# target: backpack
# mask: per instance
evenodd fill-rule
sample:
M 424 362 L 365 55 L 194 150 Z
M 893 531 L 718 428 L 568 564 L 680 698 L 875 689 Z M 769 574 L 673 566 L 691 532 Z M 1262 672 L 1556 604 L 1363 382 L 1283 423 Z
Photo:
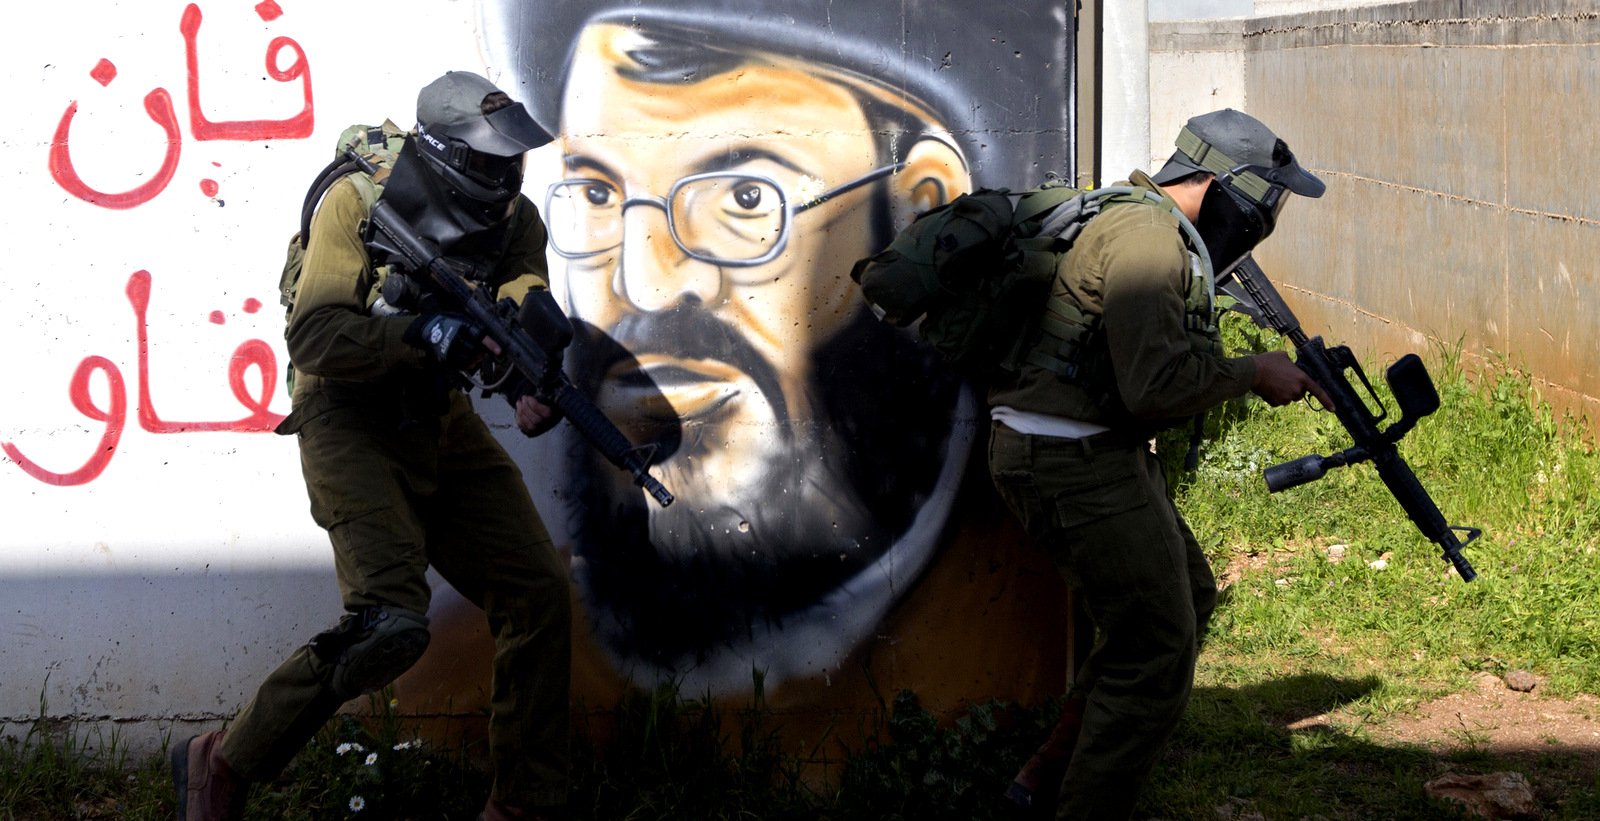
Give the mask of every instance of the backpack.
M 335 149 L 335 159 L 322 169 L 314 179 L 303 201 L 298 230 L 289 240 L 279 284 L 280 303 L 285 307 L 286 322 L 292 313 L 307 248 L 312 218 L 322 199 L 336 182 L 348 177 L 358 193 L 366 210 L 370 211 L 382 192 L 384 183 L 397 158 L 407 133 L 388 119 L 380 126 L 352 125 L 341 133 Z M 345 155 L 352 150 L 379 168 L 378 173 L 369 175 Z M 285 389 L 292 397 L 294 386 L 294 371 L 292 363 L 286 369 Z
M 341 179 L 348 176 L 360 196 L 366 210 L 370 211 L 383 191 L 383 184 L 394 164 L 407 134 L 391 121 L 387 120 L 380 126 L 352 125 L 341 133 L 335 149 L 335 159 L 315 177 L 303 201 L 298 231 L 290 238 L 279 285 L 280 303 L 286 308 L 286 317 L 291 313 L 307 246 L 312 218 L 323 197 L 331 187 Z M 351 149 L 380 168 L 376 175 L 369 175 L 345 155 Z
M 857 262 L 850 273 L 878 318 L 904 328 L 920 318 L 919 335 L 962 375 L 981 377 L 1000 369 L 1012 371 L 1039 354 L 1032 349 L 1059 261 L 1083 228 L 1109 200 L 1145 201 L 1130 188 L 1087 191 L 1050 181 L 1039 187 L 1015 194 L 1005 189 L 980 189 L 920 215 L 880 253 Z

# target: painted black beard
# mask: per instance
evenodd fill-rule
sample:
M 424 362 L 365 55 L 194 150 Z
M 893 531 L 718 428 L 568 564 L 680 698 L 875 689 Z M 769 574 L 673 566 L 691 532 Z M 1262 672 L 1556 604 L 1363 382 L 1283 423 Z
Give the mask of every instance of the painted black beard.
M 765 388 L 785 443 L 762 470 L 761 486 L 743 497 L 762 501 L 737 510 L 726 500 L 682 498 L 671 508 L 650 511 L 640 493 L 581 441 L 568 455 L 568 479 L 573 491 L 570 522 L 580 563 L 577 581 L 598 634 L 617 659 L 676 672 L 749 640 L 757 627 L 782 627 L 784 618 L 815 603 L 882 555 L 910 523 L 939 476 L 959 383 L 926 349 L 865 313 L 815 354 L 821 430 L 795 431 L 770 366 L 731 328 L 693 304 L 650 320 L 642 315 L 616 329 L 617 340 L 582 322 L 568 361 L 577 384 L 593 397 L 607 368 L 633 353 L 667 349 L 679 356 L 717 359 L 737 365 Z M 660 431 L 663 453 L 698 462 L 704 448 L 693 427 Z

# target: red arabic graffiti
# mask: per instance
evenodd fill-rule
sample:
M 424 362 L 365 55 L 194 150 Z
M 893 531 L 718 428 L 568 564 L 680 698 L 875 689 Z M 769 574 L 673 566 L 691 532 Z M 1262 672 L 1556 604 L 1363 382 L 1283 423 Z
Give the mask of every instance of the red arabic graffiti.
M 151 286 L 151 274 L 141 269 L 131 275 L 126 286 L 126 294 L 135 314 L 138 357 L 139 391 L 138 417 L 142 428 L 153 433 L 179 433 L 193 431 L 213 431 L 260 432 L 272 430 L 284 417 L 270 411 L 267 407 L 277 385 L 277 365 L 274 350 L 260 339 L 248 340 L 238 346 L 230 357 L 229 370 L 229 387 L 235 397 L 252 414 L 234 421 L 168 422 L 161 419 L 155 410 L 151 396 L 149 373 L 149 347 L 147 317 Z M 262 388 L 259 398 L 250 396 L 244 380 L 245 370 L 253 365 L 260 371 Z
M 52 143 L 49 159 L 49 168 L 52 176 L 63 189 L 82 200 L 105 208 L 121 210 L 134 208 L 154 198 L 168 185 L 176 172 L 181 151 L 181 137 L 171 98 L 164 88 L 156 88 L 145 97 L 144 105 L 149 117 L 164 129 L 166 136 L 166 152 L 160 168 L 150 180 L 130 190 L 119 193 L 104 193 L 91 188 L 79 177 L 71 161 L 68 145 L 70 127 L 78 106 L 77 100 L 71 102 L 59 122 Z
M 197 36 L 202 19 L 200 8 L 191 2 L 185 9 L 180 24 L 185 43 L 188 78 L 188 103 L 192 135 L 197 141 L 216 140 L 243 140 L 292 139 L 309 137 L 313 132 L 314 117 L 311 78 L 306 56 L 300 45 L 291 38 L 280 36 L 269 42 L 264 62 L 268 73 L 278 83 L 301 79 L 304 102 L 301 112 L 286 120 L 251 120 L 214 122 L 206 118 L 202 111 L 199 95 L 199 79 Z M 297 57 L 286 70 L 277 68 L 278 57 L 284 48 L 292 49 Z M 282 13 L 274 3 L 269 8 L 263 3 L 256 11 L 267 21 Z
M 82 467 L 66 473 L 51 472 L 26 457 L 11 443 L 0 443 L 0 448 L 24 471 L 34 478 L 46 483 L 58 486 L 71 486 L 84 484 L 97 478 L 109 463 L 120 440 L 126 417 L 126 398 L 122 376 L 116 365 L 104 357 L 90 356 L 81 361 L 71 380 L 69 394 L 74 407 L 90 420 L 108 423 L 96 449 Z M 89 394 L 89 377 L 97 370 L 104 372 L 108 382 L 111 406 L 109 411 L 97 408 Z
M 138 365 L 138 424 L 147 432 L 161 434 L 206 431 L 271 432 L 284 417 L 267 408 L 277 384 L 277 361 L 272 347 L 260 339 L 246 340 L 235 349 L 229 359 L 228 384 L 235 399 L 251 413 L 241 419 L 230 421 L 171 422 L 161 419 L 154 408 L 149 373 L 149 343 L 147 318 L 152 278 L 148 271 L 142 270 L 132 273 L 124 290 L 135 315 Z M 107 423 L 98 445 L 86 462 L 76 470 L 60 473 L 48 470 L 22 454 L 12 442 L 0 443 L 4 453 L 31 477 L 56 486 L 75 486 L 93 481 L 106 469 L 119 443 L 126 422 L 127 400 L 123 376 L 115 364 L 103 356 L 89 356 L 80 362 L 70 382 L 69 395 L 76 410 L 92 421 Z M 89 379 L 97 371 L 105 373 L 110 396 L 110 409 L 100 409 L 89 395 Z M 246 373 L 252 366 L 259 371 L 261 391 L 252 397 L 246 383 Z M 244 311 L 255 314 L 262 303 L 253 298 L 246 301 Z M 212 312 L 214 323 L 221 312 Z
M 277 82 L 301 81 L 303 104 L 300 113 L 282 120 L 211 121 L 202 112 L 199 93 L 198 36 L 203 14 L 193 2 L 186 7 L 178 26 L 185 42 L 187 70 L 187 95 L 191 135 L 195 141 L 222 140 L 250 141 L 274 139 L 302 139 L 311 136 L 315 123 L 310 69 L 304 50 L 294 39 L 280 36 L 270 41 L 265 54 L 266 71 Z M 182 139 L 171 95 L 159 86 L 147 94 L 143 102 L 148 116 L 165 131 L 166 151 L 160 168 L 149 180 L 127 191 L 112 194 L 94 189 L 79 176 L 73 164 L 69 147 L 70 127 L 78 108 L 78 100 L 71 101 L 60 119 L 49 152 L 49 170 L 58 185 L 77 198 L 102 207 L 119 210 L 135 208 L 155 198 L 170 184 L 177 170 L 182 150 Z M 118 74 L 110 60 L 100 59 L 89 75 L 103 87 L 108 87 Z M 265 0 L 254 7 L 261 20 L 271 22 L 283 15 L 282 9 L 272 0 Z M 278 69 L 278 58 L 285 49 L 292 50 L 296 59 L 285 69 Z M 206 196 L 216 198 L 217 188 L 215 181 L 203 180 L 200 188 Z

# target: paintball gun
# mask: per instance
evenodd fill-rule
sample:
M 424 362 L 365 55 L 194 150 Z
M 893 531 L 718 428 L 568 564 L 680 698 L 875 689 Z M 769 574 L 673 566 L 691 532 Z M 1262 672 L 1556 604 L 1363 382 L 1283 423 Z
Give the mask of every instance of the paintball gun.
M 369 220 L 375 231 L 375 244 L 404 258 L 412 271 L 427 274 L 437 292 L 455 304 L 494 340 L 515 369 L 537 386 L 591 444 L 615 466 L 632 474 L 633 480 L 663 507 L 670 505 L 676 497 L 648 472 L 656 445 L 634 446 L 615 426 L 561 371 L 558 363 L 552 368 L 547 347 L 557 353 L 571 340 L 570 328 L 551 298 L 530 293 L 524 302 L 541 299 L 547 304 L 522 305 L 520 314 L 550 321 L 533 323 L 538 326 L 554 326 L 559 316 L 560 328 L 539 327 L 543 345 L 529 334 L 525 322 L 518 322 L 519 308 L 508 296 L 496 306 L 485 291 L 470 284 L 430 240 L 417 234 L 408 221 L 381 197 L 374 205 Z M 347 154 L 370 175 L 378 168 L 351 151 Z
M 1387 369 L 1385 376 L 1402 416 L 1381 430 L 1377 425 L 1389 415 L 1348 346 L 1327 347 L 1320 336 L 1307 337 L 1293 313 L 1253 258 L 1248 255 L 1219 279 L 1221 290 L 1241 301 L 1241 310 L 1263 327 L 1269 327 L 1288 338 L 1296 349 L 1296 365 L 1332 397 L 1334 412 L 1353 440 L 1353 446 L 1330 456 L 1313 454 L 1268 468 L 1263 472 L 1269 491 L 1274 493 L 1322 478 L 1329 469 L 1371 460 L 1386 486 L 1424 536 L 1437 544 L 1462 578 L 1470 583 L 1477 575 L 1461 550 L 1481 535 L 1479 528 L 1450 526 L 1395 445 L 1422 418 L 1438 410 L 1440 398 L 1422 361 L 1415 353 L 1405 355 Z M 1346 376 L 1347 371 L 1354 373 L 1378 409 L 1375 415 Z

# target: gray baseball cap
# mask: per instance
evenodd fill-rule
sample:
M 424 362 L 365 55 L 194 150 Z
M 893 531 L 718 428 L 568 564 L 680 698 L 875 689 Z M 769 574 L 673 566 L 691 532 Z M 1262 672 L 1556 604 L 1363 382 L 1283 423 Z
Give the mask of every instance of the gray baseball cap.
M 1213 174 L 1219 182 L 1230 186 L 1260 204 L 1271 187 L 1277 186 L 1300 195 L 1315 198 L 1324 194 L 1325 185 L 1319 178 L 1302 168 L 1284 141 L 1257 119 L 1233 109 L 1223 109 L 1191 118 L 1180 132 L 1176 144 L 1178 149 L 1151 179 L 1158 184 L 1165 184 L 1197 172 Z
M 553 136 L 530 117 L 520 102 L 484 116 L 481 106 L 485 97 L 502 91 L 487 79 L 472 72 L 450 71 L 427 85 L 418 93 L 417 120 L 431 132 L 464 141 L 474 151 L 497 156 L 514 156 L 552 142 Z

